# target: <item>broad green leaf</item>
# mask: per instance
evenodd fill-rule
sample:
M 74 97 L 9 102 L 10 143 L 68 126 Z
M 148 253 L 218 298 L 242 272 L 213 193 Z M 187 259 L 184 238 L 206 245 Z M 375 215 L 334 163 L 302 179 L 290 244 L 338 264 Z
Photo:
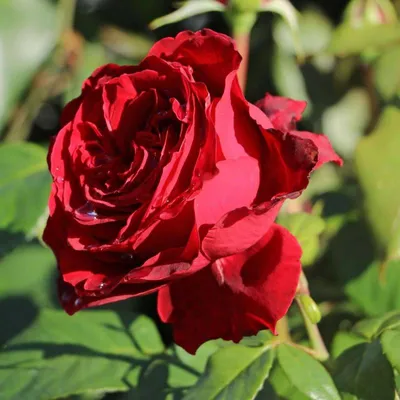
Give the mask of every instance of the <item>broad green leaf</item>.
M 11 143 L 0 145 L 0 228 L 8 228 L 13 232 L 22 232 L 29 235 L 46 209 L 48 197 L 50 189 L 50 176 L 47 169 L 46 156 L 46 152 L 42 147 L 29 143 Z
M 353 54 L 359 54 L 370 48 L 383 48 L 396 43 L 400 40 L 400 24 L 393 24 L 371 25 L 355 28 L 347 24 L 342 24 L 334 31 L 331 43 L 328 49 L 331 53 L 341 56 L 345 56 Z
M 360 321 L 354 326 L 352 330 L 355 334 L 360 335 L 369 340 L 372 340 L 379 337 L 383 333 L 388 330 L 400 329 L 400 311 L 393 311 L 395 312 L 390 312 L 380 317 L 373 318 Z
M 359 140 L 363 135 L 369 123 L 371 116 L 369 96 L 366 89 L 360 88 L 354 88 L 349 90 L 340 101 L 325 110 L 322 116 L 322 130 L 329 138 L 336 151 L 343 156 L 347 158 L 352 158 Z M 345 125 L 346 129 L 342 129 Z
M 331 354 L 333 358 L 336 358 L 342 353 L 349 348 L 366 341 L 363 337 L 351 332 L 338 332 L 335 336 L 332 343 L 331 348 Z
M 171 13 L 156 19 L 152 21 L 149 25 L 151 29 L 156 29 L 162 26 L 178 22 L 193 16 L 205 13 L 214 11 L 221 12 L 225 10 L 225 6 L 217 1 L 215 0 L 188 0 L 188 1 L 181 3 L 178 9 Z
M 241 399 L 253 399 L 263 386 L 263 382 L 268 378 L 275 354 L 268 343 L 260 347 L 246 347 L 238 344 L 223 348 L 214 353 L 211 357 L 204 373 L 195 386 L 191 388 L 185 397 L 185 400 L 195 400 L 200 399 L 204 400 Z
M 278 361 L 280 366 L 287 377 L 292 384 L 297 390 L 308 398 L 314 400 L 340 400 L 339 394 L 331 377 L 322 364 L 303 351 L 292 346 L 283 344 L 278 347 L 277 352 Z
M 56 264 L 54 256 L 50 250 L 39 245 L 31 244 L 19 247 L 4 257 L 0 263 L 0 299 L 21 296 L 27 296 L 38 306 L 48 306 L 52 304 L 50 296 L 51 294 L 50 285 L 55 285 L 54 275 L 56 271 Z
M 125 391 L 129 389 L 126 377 L 132 369 L 147 362 L 148 358 L 136 345 L 137 341 L 146 342 L 151 337 L 155 338 L 155 347 L 161 350 L 154 324 L 146 317 L 148 327 L 144 327 L 145 322 L 142 317 L 140 332 L 135 330 L 136 315 L 130 314 L 119 315 L 110 311 L 83 311 L 71 317 L 59 310 L 43 310 L 33 324 L 22 333 L 7 343 L 0 355 L 0 398 L 9 400 L 29 398 L 29 400 L 58 398 L 90 391 Z
M 400 261 L 389 261 L 383 270 L 380 263 L 374 263 L 360 276 L 346 284 L 345 289 L 346 293 L 354 303 L 358 305 L 368 316 L 379 316 L 387 312 L 400 309 L 400 294 L 399 290 L 400 280 Z
M 51 49 L 55 43 L 57 24 L 56 13 L 51 2 L 44 0 L 3 0 L 0 4 L 0 126 L 9 115 L 12 108 L 40 65 L 48 56 Z
M 393 400 L 395 387 L 393 371 L 388 361 L 384 355 L 379 340 L 373 341 L 375 342 L 359 344 L 350 348 L 340 355 L 336 361 L 334 379 L 340 391 L 352 394 L 364 400 Z
M 380 340 L 381 340 L 383 351 L 393 367 L 400 373 L 400 329 L 396 330 L 391 330 L 385 331 L 382 335 Z
M 376 317 L 378 318 L 373 318 L 367 319 L 360 321 L 356 324 L 354 326 L 352 330 L 355 334 L 359 335 L 369 340 L 371 340 L 375 337 L 381 326 L 383 321 L 382 318 Z
M 315 262 L 318 256 L 320 246 L 319 245 L 319 236 L 324 231 L 325 225 L 324 220 L 319 216 L 307 213 L 298 213 L 294 214 L 284 214 L 280 216 L 278 222 L 289 230 L 298 240 L 302 248 L 303 252 L 301 260 L 303 265 L 306 266 L 310 265 Z
M 356 167 L 360 183 L 364 192 L 367 215 L 377 238 L 383 249 L 387 249 L 393 242 L 397 243 L 400 237 L 400 183 L 397 172 L 400 168 L 400 158 L 398 152 L 400 145 L 400 136 L 397 131 L 400 124 L 400 111 L 394 107 L 386 107 L 376 129 L 368 136 L 362 139 L 356 151 Z M 390 257 L 399 250 L 392 245 Z
M 276 399 L 295 400 L 310 400 L 310 397 L 306 395 L 302 392 L 293 384 L 289 378 L 285 373 L 277 360 L 274 363 L 272 370 L 268 379 L 267 383 L 270 383 L 272 387 L 276 394 Z M 262 392 L 260 392 L 260 396 L 255 399 L 258 400 L 269 400 L 269 397 L 261 397 Z M 274 399 L 271 395 L 272 399 L 270 400 Z
M 385 100 L 389 100 L 390 99 L 397 94 L 400 95 L 400 73 L 398 66 L 400 63 L 400 47 L 399 46 L 388 49 L 380 56 L 376 62 L 375 67 L 375 72 L 374 76 L 377 89 Z

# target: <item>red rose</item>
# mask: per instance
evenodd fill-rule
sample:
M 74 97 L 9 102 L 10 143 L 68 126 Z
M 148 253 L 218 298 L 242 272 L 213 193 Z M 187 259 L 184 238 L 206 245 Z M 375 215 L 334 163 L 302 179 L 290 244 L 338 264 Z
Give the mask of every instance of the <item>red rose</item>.
M 316 166 L 331 160 L 340 161 L 324 136 L 295 132 L 280 122 L 291 109 L 283 106 L 270 119 L 260 109 L 246 101 L 239 87 L 236 74 L 241 59 L 229 37 L 208 30 L 197 32 L 182 32 L 175 38 L 167 38 L 157 42 L 139 66 L 107 65 L 96 70 L 83 86 L 81 96 L 67 105 L 62 116 L 62 128 L 49 151 L 49 167 L 54 180 L 49 204 L 50 215 L 43 238 L 56 254 L 60 276 L 60 297 L 63 307 L 71 314 L 80 309 L 149 293 L 159 290 L 159 312 L 162 319 L 173 324 L 176 342 L 192 353 L 206 340 L 220 337 L 237 341 L 264 328 L 274 329 L 277 320 L 285 314 L 294 296 L 299 276 L 301 250 L 295 238 L 283 228 L 273 223 L 284 200 L 298 196 L 307 185 L 309 175 Z

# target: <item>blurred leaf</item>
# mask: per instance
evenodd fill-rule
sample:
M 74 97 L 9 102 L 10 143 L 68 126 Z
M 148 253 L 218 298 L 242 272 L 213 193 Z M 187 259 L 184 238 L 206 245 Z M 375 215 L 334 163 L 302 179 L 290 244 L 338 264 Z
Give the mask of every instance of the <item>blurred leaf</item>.
M 340 400 L 340 397 L 334 384 L 332 379 L 321 363 L 303 351 L 292 346 L 281 344 L 277 350 L 277 357 L 281 368 L 293 386 L 301 393 L 310 399 L 317 400 L 327 400 L 329 399 Z
M 358 175 L 365 197 L 365 206 L 369 220 L 382 248 L 387 249 L 391 241 L 395 240 L 396 244 L 400 237 L 400 182 L 398 178 L 398 170 L 400 170 L 400 159 L 398 150 L 400 146 L 400 136 L 397 131 L 400 124 L 400 110 L 393 107 L 386 107 L 376 129 L 369 136 L 362 139 L 357 149 L 355 161 Z M 397 251 L 395 246 L 389 256 Z
M 391 364 L 400 374 L 400 330 L 387 330 L 382 335 L 381 340 L 383 351 Z
M 355 334 L 359 335 L 369 340 L 373 340 L 374 339 L 382 324 L 382 318 L 376 317 L 378 318 L 371 318 L 359 321 L 357 324 L 355 324 L 352 330 Z
M 123 314 L 123 319 L 132 322 L 125 326 L 119 315 L 109 311 L 85 311 L 71 317 L 62 311 L 54 310 L 43 310 L 33 324 L 21 334 L 7 343 L 0 355 L 0 389 L 0 398 L 9 400 L 14 399 L 52 399 L 92 391 L 125 391 L 129 389 L 125 378 L 133 367 L 143 365 L 148 359 L 136 346 L 132 338 L 139 335 L 143 341 L 149 340 L 142 335 L 150 335 L 154 338 L 157 334 L 154 324 L 147 318 L 147 327 L 139 332 L 134 331 L 136 316 L 132 314 Z
M 308 116 L 312 110 L 312 103 L 307 91 L 305 80 L 299 66 L 296 61 L 295 57 L 286 53 L 277 47 L 274 52 L 272 70 L 273 80 L 280 95 L 294 99 L 307 101 L 308 105 L 303 115 Z
M 352 158 L 357 144 L 364 133 L 369 123 L 371 116 L 369 97 L 367 91 L 362 88 L 354 88 L 349 90 L 339 102 L 325 110 L 322 116 L 322 130 L 329 138 L 334 148 L 343 156 L 347 158 Z
M 350 348 L 340 355 L 336 362 L 334 378 L 337 385 L 340 390 L 354 395 L 365 400 L 393 400 L 395 392 L 393 371 L 388 361 L 384 355 L 379 340 L 369 343 L 365 343 L 359 344 Z
M 270 344 L 266 343 L 263 347 L 246 347 L 238 344 L 223 348 L 212 355 L 207 365 L 205 372 L 194 387 L 190 389 L 184 400 L 198 400 L 196 399 L 209 400 L 219 398 L 228 398 L 237 399 L 254 398 L 261 389 L 265 380 L 268 376 L 274 359 L 274 354 Z
M 374 74 L 377 89 L 385 100 L 389 100 L 390 99 L 397 94 L 400 95 L 400 72 L 398 66 L 400 63 L 400 47 L 398 46 L 387 50 L 379 57 L 376 63 L 375 68 L 375 76 Z
M 400 24 L 369 25 L 357 28 L 353 28 L 347 24 L 341 24 L 334 32 L 328 51 L 339 56 L 345 56 L 353 54 L 359 54 L 370 48 L 382 48 L 397 43 L 400 39 Z
M 106 48 L 124 58 L 129 59 L 135 62 L 140 62 L 147 54 L 154 42 L 142 34 L 133 33 L 125 31 L 113 26 L 105 26 L 101 28 L 100 35 L 100 39 Z
M 54 256 L 50 250 L 39 245 L 32 244 L 19 247 L 7 255 L 1 260 L 0 267 L 0 299 L 16 296 L 27 296 L 37 305 L 49 307 L 52 302 L 50 296 L 50 286 L 55 284 L 52 274 L 56 272 L 56 264 Z M 1 329 L 6 330 L 8 326 L 4 325 Z
M 86 42 L 83 48 L 82 57 L 77 64 L 77 69 L 73 75 L 68 88 L 65 94 L 65 103 L 67 103 L 81 94 L 81 88 L 83 83 L 94 71 L 96 69 L 107 62 L 107 60 L 104 47 L 97 43 Z
M 321 52 L 326 48 L 330 41 L 333 29 L 333 25 L 329 19 L 320 11 L 316 9 L 305 9 L 299 16 L 295 26 L 298 31 L 297 38 L 300 40 L 302 49 L 307 56 L 314 55 Z M 280 49 L 289 54 L 296 54 L 296 46 L 295 39 L 289 25 L 282 20 L 277 20 L 273 27 L 273 33 L 274 39 Z
M 10 111 L 42 62 L 46 59 L 55 43 L 57 27 L 56 12 L 50 2 L 46 0 L 2 0 L 0 6 L 0 127 L 8 116 Z
M 363 337 L 351 332 L 338 332 L 335 336 L 332 343 L 331 348 L 331 354 L 333 358 L 337 358 L 341 353 L 354 346 L 367 341 Z
M 296 53 L 300 58 L 304 58 L 304 50 L 302 44 L 301 38 L 298 37 L 301 33 L 299 19 L 300 14 L 298 12 L 293 6 L 290 1 L 286 0 L 271 0 L 266 2 L 262 2 L 260 9 L 263 11 L 276 13 L 280 15 L 285 23 L 285 27 L 289 28 L 289 34 L 290 38 L 293 48 L 293 53 Z
M 45 212 L 50 188 L 50 176 L 47 170 L 46 151 L 40 146 L 29 143 L 11 143 L 0 145 L 0 228 L 8 228 L 14 232 L 23 232 L 27 235 L 35 227 L 41 215 Z
M 319 242 L 319 236 L 324 231 L 325 225 L 324 220 L 319 216 L 307 213 L 298 213 L 294 214 L 282 214 L 279 218 L 278 222 L 289 230 L 298 240 L 302 248 L 303 252 L 301 260 L 303 265 L 306 266 L 313 264 L 316 260 L 318 256 L 320 247 Z
M 180 7 L 175 11 L 171 13 L 156 19 L 152 21 L 149 25 L 151 29 L 156 29 L 162 26 L 178 22 L 193 16 L 205 13 L 215 11 L 222 12 L 226 9 L 224 5 L 215 0 L 188 0 L 188 1 L 178 4 Z
M 361 276 L 349 282 L 345 288 L 346 293 L 354 303 L 358 305 L 367 315 L 374 316 L 379 316 L 387 312 L 400 309 L 400 261 L 389 261 L 382 272 L 381 265 L 377 263 L 372 264 Z

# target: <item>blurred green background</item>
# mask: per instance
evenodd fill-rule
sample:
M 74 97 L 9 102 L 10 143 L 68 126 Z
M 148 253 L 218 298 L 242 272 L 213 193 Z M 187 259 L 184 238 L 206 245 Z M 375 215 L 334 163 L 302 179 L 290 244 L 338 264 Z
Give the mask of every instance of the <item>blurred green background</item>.
M 109 62 L 124 64 L 138 63 L 156 40 L 186 29 L 195 30 L 206 27 L 229 34 L 229 27 L 221 13 L 202 14 L 153 31 L 148 28 L 150 21 L 175 10 L 171 1 L 151 0 L 0 0 L 0 345 L 0 399 L 28 400 L 62 398 L 101 399 L 108 392 L 107 398 L 177 399 L 199 379 L 208 357 L 217 348 L 215 343 L 206 344 L 195 358 L 173 345 L 169 327 L 160 324 L 156 314 L 154 296 L 83 312 L 71 318 L 64 314 L 57 303 L 55 282 L 56 270 L 53 254 L 39 243 L 47 215 L 46 207 L 50 184 L 46 161 L 48 141 L 58 131 L 60 113 L 66 102 L 79 95 L 82 82 L 96 67 Z M 328 135 L 336 151 L 344 158 L 345 164 L 341 170 L 329 164 L 314 174 L 310 186 L 300 199 L 290 203 L 279 220 L 298 237 L 304 250 L 303 262 L 313 296 L 322 311 L 321 333 L 335 358 L 352 345 L 367 340 L 353 329 L 361 319 L 378 317 L 400 309 L 400 133 L 400 26 L 397 19 L 400 1 L 366 0 L 297 0 L 290 3 L 298 10 L 299 31 L 293 32 L 281 17 L 272 13 L 261 13 L 252 33 L 249 75 L 246 96 L 251 102 L 260 99 L 267 92 L 308 101 L 308 108 L 299 128 Z M 390 399 L 393 378 L 368 376 L 361 383 L 373 394 L 360 396 L 339 377 L 334 377 L 340 391 L 369 400 Z M 307 392 L 284 392 L 280 366 L 274 368 L 270 388 L 256 398 L 307 399 Z M 297 310 L 290 310 L 290 323 L 295 340 L 307 344 L 307 339 Z M 294 36 L 300 40 L 304 54 L 303 61 L 296 54 Z M 395 355 L 391 363 L 399 368 L 400 350 L 398 345 L 390 351 Z M 374 357 L 373 362 L 383 370 L 387 370 L 387 358 Z

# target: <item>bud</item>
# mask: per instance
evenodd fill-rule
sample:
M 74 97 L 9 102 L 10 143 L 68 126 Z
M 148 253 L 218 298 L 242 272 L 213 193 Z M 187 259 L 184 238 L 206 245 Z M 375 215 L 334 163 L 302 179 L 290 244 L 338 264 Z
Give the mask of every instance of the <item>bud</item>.
M 344 22 L 349 24 L 355 28 L 359 28 L 368 25 L 391 24 L 397 21 L 396 9 L 390 0 L 352 0 L 346 8 L 344 16 Z
M 311 323 L 316 324 L 320 322 L 321 318 L 321 313 L 317 305 L 313 299 L 308 295 L 304 294 L 300 294 L 296 296 L 296 297 L 301 306 L 302 311 L 304 312 Z

